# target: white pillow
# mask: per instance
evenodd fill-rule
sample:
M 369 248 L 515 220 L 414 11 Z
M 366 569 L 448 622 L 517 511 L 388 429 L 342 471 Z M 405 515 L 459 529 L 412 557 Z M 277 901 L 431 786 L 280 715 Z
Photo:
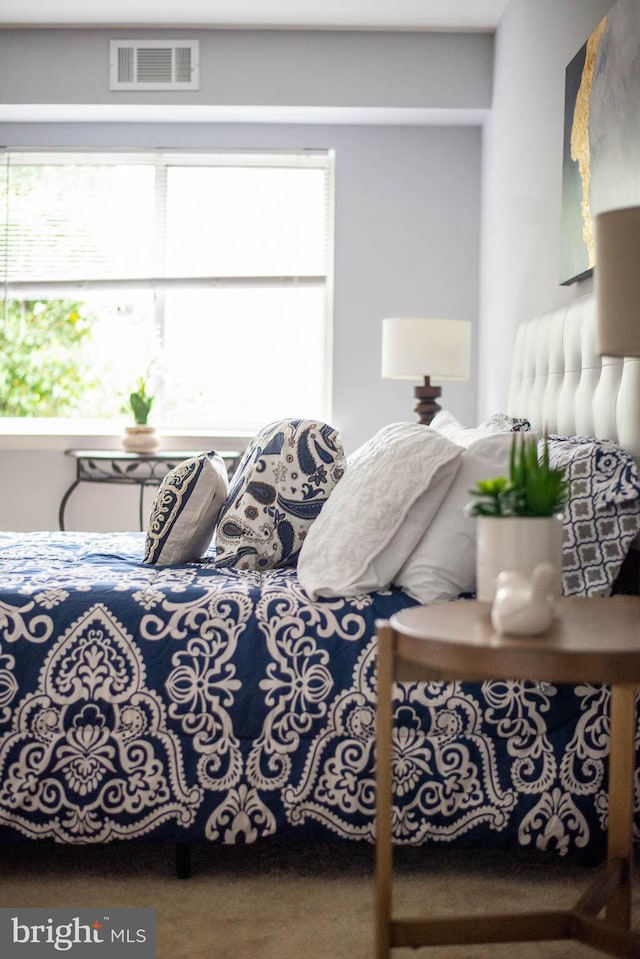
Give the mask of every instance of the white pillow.
M 436 513 L 457 471 L 462 452 L 461 448 L 428 427 L 415 423 L 397 423 L 385 427 L 348 458 L 346 471 L 307 533 L 298 561 L 299 582 L 311 598 L 358 595 L 388 586 L 411 552 Z
M 498 432 L 502 433 L 507 431 L 486 428 L 482 425 L 475 427 L 467 427 L 462 424 L 448 410 L 441 410 L 433 419 L 430 427 L 457 444 L 466 448 L 474 441 Z
M 467 447 L 462 454 L 460 468 L 438 512 L 412 553 L 392 581 L 421 603 L 444 602 L 475 591 L 476 535 L 476 522 L 474 517 L 465 514 L 465 508 L 472 498 L 470 492 L 479 480 L 508 475 L 513 433 L 496 433 L 477 437 L 478 431 L 461 427 L 456 431 L 450 430 L 450 436 L 456 435 L 461 445 Z
M 450 438 L 459 431 L 467 429 L 448 410 L 440 410 L 433 418 L 429 426 L 441 434 Z

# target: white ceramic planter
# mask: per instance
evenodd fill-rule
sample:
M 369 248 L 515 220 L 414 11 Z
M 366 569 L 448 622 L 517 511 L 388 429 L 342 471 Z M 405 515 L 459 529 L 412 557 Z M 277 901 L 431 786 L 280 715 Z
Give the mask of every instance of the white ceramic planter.
M 476 590 L 478 599 L 494 602 L 496 578 L 500 572 L 507 571 L 519 573 L 528 578 L 539 563 L 546 562 L 552 563 L 556 571 L 554 579 L 556 584 L 555 595 L 559 597 L 562 591 L 562 541 L 563 529 L 561 517 L 487 517 L 477 516 Z
M 150 425 L 143 425 L 138 424 L 125 427 L 125 432 L 122 438 L 122 443 L 123 447 L 127 452 L 146 453 L 152 453 L 159 449 L 160 443 L 160 437 L 155 427 Z

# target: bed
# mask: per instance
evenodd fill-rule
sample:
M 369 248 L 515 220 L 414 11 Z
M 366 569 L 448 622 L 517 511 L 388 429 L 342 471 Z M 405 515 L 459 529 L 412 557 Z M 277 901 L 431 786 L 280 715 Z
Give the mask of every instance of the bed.
M 181 851 L 180 875 L 188 874 L 185 852 L 193 842 L 248 843 L 260 840 L 374 841 L 374 724 L 376 689 L 375 621 L 416 602 L 440 602 L 473 592 L 473 525 L 461 508 L 477 472 L 505 462 L 514 428 L 549 428 L 555 455 L 576 482 L 565 525 L 564 592 L 591 596 L 638 589 L 633 544 L 640 528 L 640 483 L 633 457 L 640 455 L 639 361 L 600 361 L 593 346 L 593 299 L 589 296 L 566 308 L 525 323 L 518 330 L 508 411 L 471 430 L 444 413 L 438 428 L 394 423 L 346 460 L 334 430 L 304 421 L 263 435 L 249 447 L 230 486 L 213 454 L 201 455 L 158 492 L 147 533 L 0 533 L 0 839 L 89 844 L 137 840 L 170 841 Z M 529 845 L 560 854 L 601 855 L 607 814 L 608 689 L 601 687 L 489 682 L 481 684 L 404 684 L 397 688 L 394 840 L 403 844 Z M 286 495 L 267 477 L 287 475 Z

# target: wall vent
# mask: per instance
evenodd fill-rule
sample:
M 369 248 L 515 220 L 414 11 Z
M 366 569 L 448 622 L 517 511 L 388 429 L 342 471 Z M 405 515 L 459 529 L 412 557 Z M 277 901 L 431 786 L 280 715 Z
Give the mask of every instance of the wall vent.
M 199 90 L 199 41 L 167 40 L 115 40 L 110 42 L 110 90 Z

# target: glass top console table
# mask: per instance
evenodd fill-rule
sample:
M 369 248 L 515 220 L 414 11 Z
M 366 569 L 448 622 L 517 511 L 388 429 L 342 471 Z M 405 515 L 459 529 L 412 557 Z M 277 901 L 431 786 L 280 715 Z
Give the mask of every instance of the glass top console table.
M 120 450 L 85 450 L 69 449 L 64 453 L 76 460 L 76 476 L 62 498 L 59 509 L 59 529 L 65 531 L 65 510 L 70 497 L 81 483 L 97 483 L 135 486 L 139 487 L 139 530 L 145 529 L 144 514 L 144 491 L 146 487 L 158 487 L 168 472 L 185 459 L 198 455 L 201 451 L 160 451 L 150 454 L 140 454 L 127 452 Z M 238 463 L 241 455 L 240 451 L 218 451 L 225 463 L 230 478 Z

